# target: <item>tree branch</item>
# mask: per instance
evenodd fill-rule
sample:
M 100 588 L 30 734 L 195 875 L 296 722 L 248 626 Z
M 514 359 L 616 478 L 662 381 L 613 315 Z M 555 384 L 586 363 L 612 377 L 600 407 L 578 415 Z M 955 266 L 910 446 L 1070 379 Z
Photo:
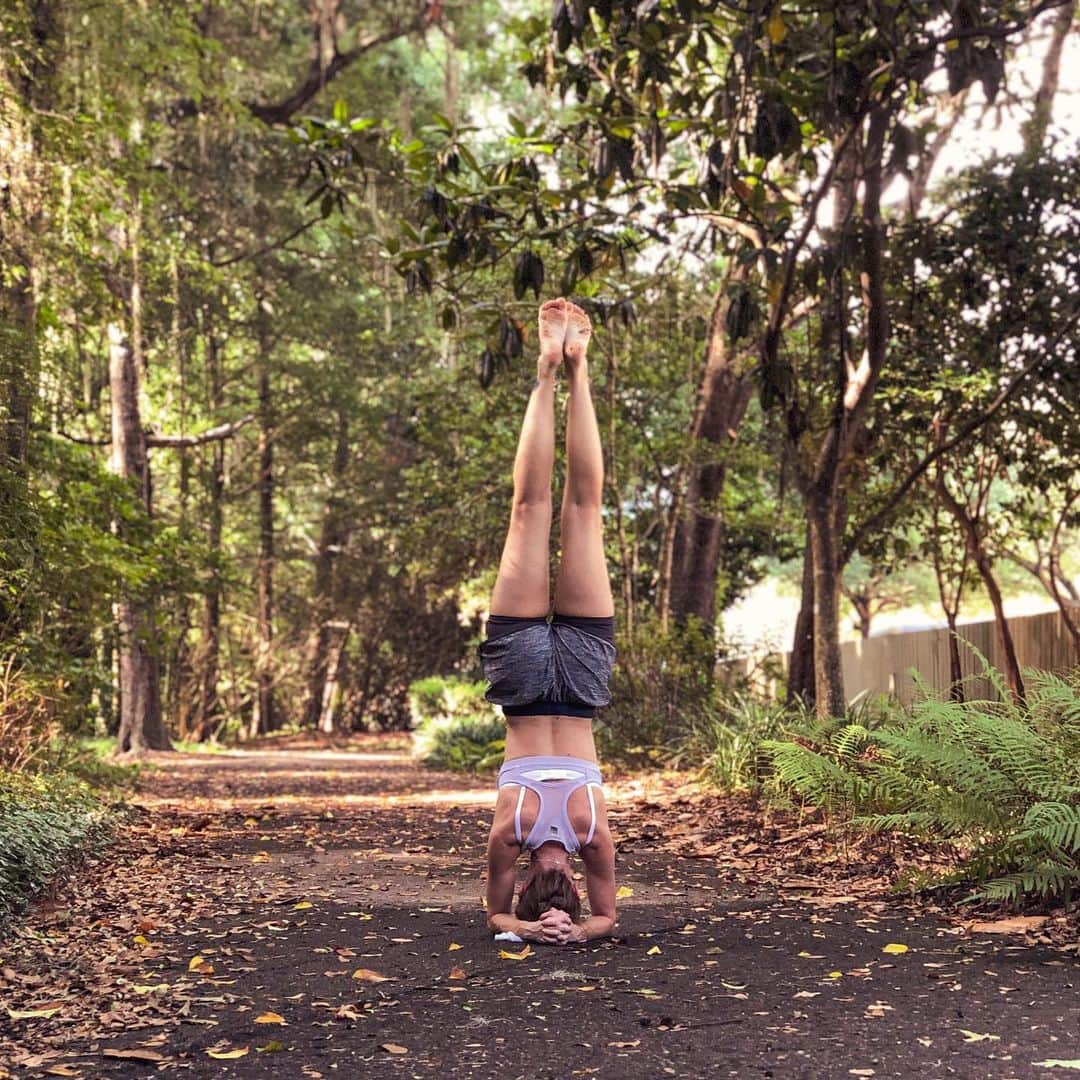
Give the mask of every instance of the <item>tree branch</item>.
M 146 443 L 148 447 L 191 447 L 229 438 L 253 420 L 255 414 L 250 414 L 238 420 L 225 423 L 196 435 L 183 436 L 154 433 L 148 433 L 146 437 Z

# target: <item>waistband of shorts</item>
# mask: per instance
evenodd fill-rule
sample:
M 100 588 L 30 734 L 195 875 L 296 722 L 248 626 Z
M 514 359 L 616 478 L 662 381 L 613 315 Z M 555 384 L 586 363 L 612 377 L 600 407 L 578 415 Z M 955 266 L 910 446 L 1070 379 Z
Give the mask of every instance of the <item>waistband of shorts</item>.
M 550 625 L 568 625 L 584 631 L 614 644 L 615 616 L 577 616 L 555 612 L 550 617 Z M 544 615 L 534 616 L 522 616 L 500 615 L 494 613 L 489 615 L 487 622 L 487 639 L 493 640 L 528 626 L 549 623 L 549 617 Z
M 501 705 L 504 715 L 517 717 L 541 715 L 567 716 L 581 718 L 594 718 L 597 709 L 593 706 L 544 699 L 538 699 L 529 703 L 518 705 Z

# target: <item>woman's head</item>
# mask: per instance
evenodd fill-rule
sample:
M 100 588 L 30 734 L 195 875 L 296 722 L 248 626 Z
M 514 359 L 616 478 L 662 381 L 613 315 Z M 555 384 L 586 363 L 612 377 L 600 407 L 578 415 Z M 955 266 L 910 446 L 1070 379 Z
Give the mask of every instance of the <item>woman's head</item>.
M 515 916 L 522 921 L 535 921 L 546 911 L 554 908 L 565 911 L 575 923 L 580 920 L 581 904 L 577 889 L 568 873 L 564 869 L 534 867 L 521 891 L 515 911 Z

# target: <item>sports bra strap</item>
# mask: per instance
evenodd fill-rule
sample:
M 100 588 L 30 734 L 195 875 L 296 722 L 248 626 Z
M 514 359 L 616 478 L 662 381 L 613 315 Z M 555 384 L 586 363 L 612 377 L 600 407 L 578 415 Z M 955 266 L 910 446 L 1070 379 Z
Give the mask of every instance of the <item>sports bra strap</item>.
M 594 782 L 590 782 L 586 786 L 591 815 L 591 823 L 583 846 L 588 846 L 593 839 L 596 827 L 596 810 L 593 792 L 593 788 L 597 786 Z
M 515 817 L 515 838 L 520 847 L 523 842 L 521 827 L 521 815 L 526 789 L 525 785 L 519 785 L 519 795 L 516 806 Z

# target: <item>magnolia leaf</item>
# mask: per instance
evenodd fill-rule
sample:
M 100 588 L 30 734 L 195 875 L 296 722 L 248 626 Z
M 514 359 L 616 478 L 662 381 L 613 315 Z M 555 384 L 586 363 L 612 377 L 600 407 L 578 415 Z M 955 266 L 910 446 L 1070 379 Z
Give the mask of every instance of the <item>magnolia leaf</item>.
M 455 942 L 451 942 L 448 947 L 448 951 L 455 951 L 463 948 L 463 946 Z
M 500 958 L 512 960 L 523 960 L 532 954 L 531 945 L 526 944 L 522 950 L 517 953 L 505 950 L 500 950 L 499 954 Z
M 398 1044 L 392 1043 L 384 1043 L 379 1047 L 390 1054 L 399 1055 L 407 1054 L 409 1052 L 407 1048 Z
M 371 969 L 360 968 L 354 971 L 352 978 L 355 980 L 376 983 L 387 981 L 391 981 L 391 977 L 383 975 Z
M 131 1049 L 122 1049 L 106 1048 L 101 1052 L 104 1057 L 127 1060 L 139 1060 L 151 1062 L 159 1062 L 165 1060 L 163 1055 L 152 1050 L 135 1048 Z
M 51 1016 L 57 1012 L 63 1007 L 62 1003 L 29 1010 L 13 1010 L 9 1008 L 7 1010 L 9 1017 L 14 1020 L 41 1018 L 46 1018 Z
M 254 1023 L 259 1024 L 270 1024 L 285 1025 L 286 1022 L 283 1016 L 275 1012 L 269 1011 L 261 1014 L 255 1018 Z
M 221 1050 L 207 1049 L 206 1054 L 214 1059 L 221 1060 L 228 1060 L 237 1059 L 246 1056 L 249 1052 L 249 1047 L 245 1047 L 229 1050 Z
M 910 951 L 907 945 L 896 943 L 891 943 L 884 946 L 881 950 L 885 953 L 897 955 Z

